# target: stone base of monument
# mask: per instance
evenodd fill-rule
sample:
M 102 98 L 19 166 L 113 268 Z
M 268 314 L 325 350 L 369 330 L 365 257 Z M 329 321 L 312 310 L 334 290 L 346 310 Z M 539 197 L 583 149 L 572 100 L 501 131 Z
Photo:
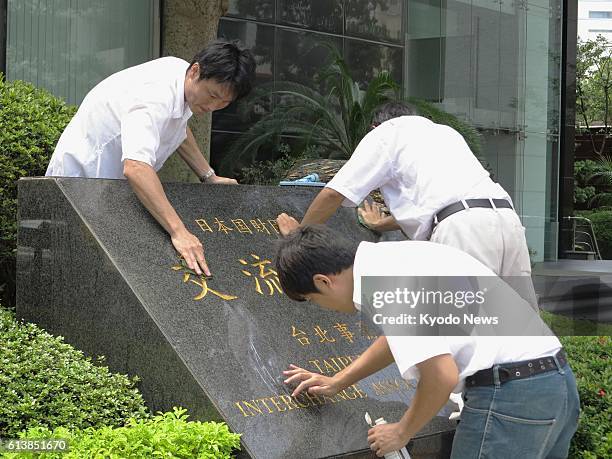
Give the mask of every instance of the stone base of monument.
M 165 184 L 167 196 L 190 231 L 201 239 L 214 278 L 206 279 L 189 272 L 180 262 L 166 233 L 143 208 L 125 181 L 58 178 L 23 179 L 19 183 L 19 209 L 17 315 L 46 329 L 92 356 L 103 355 L 112 370 L 140 376 L 140 388 L 151 410 L 168 410 L 175 406 L 186 406 L 193 419 L 222 420 L 242 436 L 243 458 L 287 458 L 369 457 L 364 412 L 394 422 L 402 416 L 414 393 L 414 383 L 402 379 L 394 365 L 332 397 L 303 396 L 292 398 L 281 373 L 291 363 L 329 375 L 341 370 L 368 347 L 375 336 L 360 327 L 359 317 L 324 311 L 313 305 L 292 302 L 281 291 L 272 261 L 278 232 L 273 219 L 282 211 L 301 217 L 318 190 L 270 187 Z M 446 420 L 452 410 L 448 406 L 412 442 L 413 457 L 449 457 L 454 423 Z M 362 240 L 375 240 L 376 236 L 358 224 L 353 209 L 342 209 L 329 224 L 356 243 Z

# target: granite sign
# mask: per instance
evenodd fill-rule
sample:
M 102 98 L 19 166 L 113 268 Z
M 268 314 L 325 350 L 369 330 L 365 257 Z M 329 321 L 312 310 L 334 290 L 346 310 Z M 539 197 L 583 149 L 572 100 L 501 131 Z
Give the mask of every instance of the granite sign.
M 139 376 L 142 393 L 153 410 L 166 410 L 174 406 L 186 406 L 193 418 L 223 420 L 242 435 L 243 455 L 258 458 L 314 458 L 338 456 L 368 457 L 364 412 L 393 421 L 401 416 L 414 393 L 414 384 L 403 380 L 394 365 L 330 398 L 305 394 L 292 398 L 281 373 L 291 363 L 329 375 L 343 369 L 376 338 L 367 330 L 360 330 L 359 317 L 323 311 L 313 305 L 295 304 L 284 295 L 273 266 L 274 242 L 279 236 L 274 219 L 280 211 L 301 216 L 317 190 L 269 187 L 166 184 L 167 196 L 187 226 L 203 243 L 213 278 L 197 277 L 178 257 L 165 232 L 142 207 L 125 181 L 58 178 L 22 179 L 19 184 L 20 220 L 18 248 L 18 315 L 60 336 L 90 355 L 105 355 L 111 369 Z M 418 435 L 413 446 L 414 457 L 444 457 L 449 452 L 453 426 L 446 411 Z M 343 209 L 329 224 L 356 240 L 373 240 L 373 234 L 358 225 L 353 210 Z

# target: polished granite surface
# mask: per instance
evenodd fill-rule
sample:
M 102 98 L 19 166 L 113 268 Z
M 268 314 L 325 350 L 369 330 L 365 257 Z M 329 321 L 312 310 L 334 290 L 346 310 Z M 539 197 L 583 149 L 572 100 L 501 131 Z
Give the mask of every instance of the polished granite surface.
M 372 339 L 359 331 L 359 317 L 324 311 L 313 305 L 293 302 L 280 291 L 272 264 L 278 235 L 272 220 L 282 211 L 300 217 L 318 190 L 272 187 L 165 184 L 167 196 L 189 229 L 201 239 L 214 278 L 206 281 L 184 270 L 166 234 L 141 205 L 125 181 L 58 178 L 22 179 L 19 184 L 20 218 L 18 258 L 18 314 L 67 340 L 90 355 L 105 355 L 110 368 L 141 377 L 142 392 L 152 408 L 166 410 L 175 405 L 186 406 L 196 419 L 224 419 L 234 431 L 242 433 L 244 453 L 257 458 L 316 458 L 356 454 L 367 449 L 365 411 L 392 422 L 400 418 L 414 391 L 414 385 L 403 381 L 394 365 L 331 398 L 311 397 L 292 399 L 280 373 L 291 363 L 331 375 L 367 348 Z M 416 457 L 447 457 L 454 424 L 439 416 L 420 433 L 414 445 Z M 334 228 L 356 241 L 377 238 L 357 223 L 354 209 L 343 209 L 329 222 Z

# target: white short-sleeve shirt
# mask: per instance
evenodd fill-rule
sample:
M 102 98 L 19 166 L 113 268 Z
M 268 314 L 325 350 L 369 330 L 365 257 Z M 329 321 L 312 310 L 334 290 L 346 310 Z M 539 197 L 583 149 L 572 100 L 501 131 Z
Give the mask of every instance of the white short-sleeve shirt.
M 391 213 L 406 234 L 413 240 L 426 240 L 431 236 L 434 214 L 446 206 L 462 199 L 479 198 L 510 198 L 503 188 L 491 180 L 489 175 L 471 151 L 461 135 L 448 126 L 436 124 L 426 118 L 417 116 L 402 116 L 383 123 L 364 137 L 349 160 L 326 186 L 345 196 L 344 206 L 356 206 L 373 190 L 379 188 Z
M 406 379 L 419 378 L 419 373 L 416 365 L 438 355 L 450 354 L 457 364 L 459 371 L 459 383 L 453 391 L 458 393 L 462 390 L 465 378 L 480 370 L 489 368 L 496 364 L 528 360 L 554 355 L 561 348 L 561 344 L 556 336 L 483 336 L 479 337 L 449 336 L 388 336 L 387 340 L 401 375 Z M 362 242 L 357 251 L 353 268 L 354 280 L 353 300 L 356 307 L 360 310 L 361 296 L 361 276 L 495 276 L 492 271 L 467 253 L 452 247 L 425 241 L 377 242 L 376 243 Z
M 184 82 L 189 63 L 181 59 L 173 57 L 163 57 L 113 74 L 94 87 L 86 96 L 75 115 L 61 135 L 47 170 L 46 176 L 64 176 L 98 178 L 123 178 L 123 160 L 128 159 L 140 161 L 150 165 L 157 171 L 186 138 L 187 121 L 193 115 L 184 97 Z

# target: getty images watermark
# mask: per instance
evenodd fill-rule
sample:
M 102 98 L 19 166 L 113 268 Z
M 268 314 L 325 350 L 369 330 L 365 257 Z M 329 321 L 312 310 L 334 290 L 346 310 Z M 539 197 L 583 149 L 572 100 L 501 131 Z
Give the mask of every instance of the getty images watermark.
M 361 281 L 361 301 L 362 320 L 367 327 L 377 329 L 387 336 L 464 336 L 468 335 L 491 336 L 543 336 L 553 334 L 540 317 L 530 277 L 499 278 L 491 276 L 417 277 L 400 276 L 396 277 L 362 276 Z

